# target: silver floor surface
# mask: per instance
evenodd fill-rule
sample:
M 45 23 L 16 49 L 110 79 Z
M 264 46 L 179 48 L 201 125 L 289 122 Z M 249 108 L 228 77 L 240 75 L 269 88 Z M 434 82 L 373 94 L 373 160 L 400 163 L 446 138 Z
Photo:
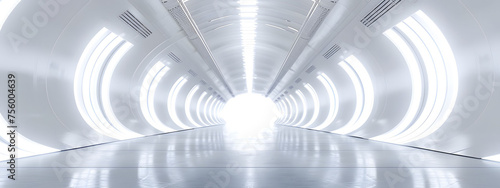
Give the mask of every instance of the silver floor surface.
M 1 170 L 0 187 L 157 187 L 194 188 L 198 187 L 213 188 L 217 187 L 240 188 L 281 188 L 296 187 L 329 188 L 344 187 L 348 188 L 391 187 L 403 188 L 410 187 L 469 187 L 474 188 L 485 187 L 500 187 L 500 163 L 462 157 L 344 136 L 289 127 L 279 126 L 254 132 L 233 130 L 224 126 L 217 126 L 111 143 L 87 148 L 19 159 L 15 181 L 7 179 L 8 171 Z

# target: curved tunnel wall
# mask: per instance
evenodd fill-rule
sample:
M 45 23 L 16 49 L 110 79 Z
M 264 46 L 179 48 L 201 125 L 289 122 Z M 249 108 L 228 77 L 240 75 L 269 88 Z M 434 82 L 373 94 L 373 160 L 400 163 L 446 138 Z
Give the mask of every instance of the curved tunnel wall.
M 154 7 L 140 7 L 129 9 L 134 6 L 130 3 L 108 1 L 104 3 L 122 7 L 112 10 L 107 10 L 103 2 L 89 1 L 40 1 L 40 5 L 22 0 L 15 8 L 6 21 L 1 31 L 2 75 L 15 75 L 15 121 L 10 123 L 6 113 L 2 112 L 2 128 L 12 125 L 18 125 L 17 130 L 20 156 L 27 156 L 106 142 L 213 125 L 218 125 L 224 123 L 217 115 L 227 98 L 211 79 L 206 67 L 192 62 L 200 62 L 200 57 L 186 55 L 192 53 L 194 49 L 185 49 L 186 38 L 172 21 L 155 13 L 144 15 L 137 9 Z M 146 37 L 119 19 L 125 11 L 143 23 L 152 34 Z M 2 135 L 2 144 L 8 145 L 10 139 Z M 1 97 L 7 99 L 8 95 L 4 91 Z M 155 24 L 146 21 L 155 19 Z M 2 86 L 2 90 L 7 91 L 8 87 Z M 5 100 L 1 105 L 8 106 Z
M 358 14 L 327 46 L 341 49 L 331 57 L 319 57 L 333 49 L 326 48 L 315 52 L 320 55 L 307 65 L 312 71 L 299 73 L 299 78 L 280 93 L 275 93 L 274 98 L 282 113 L 279 124 L 289 125 L 366 138 L 381 141 L 408 145 L 451 153 L 482 158 L 500 153 L 497 135 L 499 128 L 494 111 L 498 111 L 497 91 L 498 58 L 494 51 L 498 48 L 497 33 L 498 27 L 492 26 L 491 21 L 483 6 L 472 6 L 473 2 L 463 1 L 403 1 L 397 8 L 368 27 L 361 22 L 365 13 Z M 313 109 L 319 109 L 324 115 L 317 118 L 312 125 L 294 121 L 295 117 L 313 113 Z M 306 103 L 306 107 L 288 104 L 293 97 L 299 104 Z M 327 87 L 331 91 L 325 90 L 325 78 L 332 81 Z M 317 105 L 313 102 L 316 95 L 320 98 L 321 104 Z M 367 6 L 360 12 L 368 12 L 374 6 Z M 307 86 L 312 86 L 317 93 L 312 95 Z M 326 126 L 322 123 L 333 118 L 333 122 Z M 298 97 L 297 93 L 304 93 L 305 99 Z
M 500 50 L 498 28 L 495 21 L 495 2 L 479 6 L 473 1 L 452 0 L 442 1 L 403 1 L 375 22 L 367 25 L 365 17 L 380 1 L 354 3 L 340 0 L 332 10 L 337 19 L 327 18 L 324 24 L 299 57 L 290 74 L 285 77 L 275 91 L 269 95 L 275 102 L 282 115 L 276 123 L 419 147 L 481 158 L 500 154 L 498 133 L 500 129 L 497 122 L 500 100 L 497 77 L 500 59 L 495 52 Z M 2 58 L 1 75 L 14 75 L 16 82 L 16 112 L 15 123 L 18 127 L 21 154 L 26 156 L 112 141 L 225 123 L 218 115 L 226 101 L 232 97 L 195 49 L 187 36 L 160 2 L 144 3 L 138 0 L 120 1 L 91 1 L 47 0 L 36 3 L 25 1 L 10 1 L 16 3 L 0 30 L 0 54 Z M 278 43 L 267 46 L 258 46 L 259 51 L 274 49 L 279 52 L 268 56 L 283 56 L 289 44 Z M 235 68 L 225 72 L 236 81 L 230 85 L 236 88 L 244 88 L 244 77 Z M 296 28 L 306 12 L 291 6 L 292 23 Z M 256 73 L 276 74 L 277 70 L 265 71 L 270 65 L 256 63 Z M 216 35 L 215 30 L 229 25 L 212 28 L 208 24 L 202 28 L 209 35 Z M 218 44 L 216 54 L 228 54 L 227 44 Z M 11 124 L 5 111 L 2 115 L 2 129 Z M 1 99 L 8 99 L 8 85 L 2 85 Z M 291 39 L 296 29 L 290 28 L 282 38 Z M 264 93 L 267 86 L 255 84 L 254 91 Z M 203 19 L 205 13 L 194 11 L 195 18 Z M 7 146 L 9 138 L 2 134 L 2 143 Z M 223 19 L 221 24 L 231 24 L 231 19 Z M 0 105 L 8 107 L 8 101 L 1 100 Z M 196 7 L 192 4 L 194 10 L 203 10 L 202 6 Z M 281 28 L 271 24 L 267 29 Z M 272 20 L 270 13 L 265 19 Z

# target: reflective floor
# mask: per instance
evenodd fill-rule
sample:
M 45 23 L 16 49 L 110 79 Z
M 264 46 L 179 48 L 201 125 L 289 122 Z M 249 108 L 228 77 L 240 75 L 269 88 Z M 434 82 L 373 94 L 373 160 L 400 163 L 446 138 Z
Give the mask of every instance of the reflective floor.
M 350 188 L 357 187 L 363 188 L 372 187 L 498 187 L 500 183 L 500 163 L 478 160 L 349 137 L 289 127 L 279 126 L 254 132 L 240 131 L 222 126 L 216 126 L 107 144 L 81 149 L 19 159 L 15 182 L 6 178 L 8 172 L 1 169 L 0 187 L 183 187 L 187 188 L 200 187 L 212 188 L 217 187 L 244 188 L 261 187 L 270 188 L 303 187 L 325 188 L 342 187 Z

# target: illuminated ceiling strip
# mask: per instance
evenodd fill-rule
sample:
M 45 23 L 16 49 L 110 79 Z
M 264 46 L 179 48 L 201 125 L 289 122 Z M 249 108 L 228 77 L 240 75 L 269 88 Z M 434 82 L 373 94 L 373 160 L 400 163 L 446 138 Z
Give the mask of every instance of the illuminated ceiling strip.
M 487 157 L 482 158 L 482 159 L 489 160 L 493 161 L 500 162 L 500 154 L 496 155 L 495 155 Z
M 80 58 L 75 74 L 74 87 L 75 100 L 78 109 L 82 117 L 91 128 L 104 135 L 117 139 L 125 139 L 143 136 L 131 131 L 122 125 L 114 115 L 110 106 L 108 106 L 109 89 L 112 72 L 125 53 L 133 46 L 104 27 L 91 40 L 86 47 Z M 103 94 L 108 95 L 103 97 Z M 102 108 L 104 108 L 104 114 Z
M 321 130 L 327 127 L 332 124 L 338 114 L 339 104 L 338 92 L 335 86 L 332 81 L 326 74 L 322 73 L 317 77 L 326 89 L 329 99 L 329 104 L 330 108 L 328 114 L 328 115 L 324 122 L 318 126 L 313 128 L 314 129 Z
M 169 132 L 176 131 L 163 124 L 159 119 L 154 108 L 155 104 L 154 100 L 158 84 L 170 69 L 170 68 L 161 62 L 157 62 L 148 72 L 145 77 L 142 84 L 140 94 L 140 102 L 141 110 L 145 119 L 150 125 L 159 130 L 163 132 Z
M 338 64 L 344 69 L 351 79 L 355 89 L 356 95 L 356 107 L 352 117 L 350 121 L 343 127 L 332 132 L 339 134 L 348 134 L 358 129 L 364 125 L 370 116 L 373 109 L 374 103 L 374 94 L 373 85 L 369 75 L 365 68 L 359 60 L 355 56 L 351 56 L 346 59 Z
M 187 117 L 191 124 L 192 124 L 197 127 L 201 127 L 203 126 L 199 124 L 193 119 L 191 111 L 191 103 L 194 96 L 196 92 L 198 92 L 200 87 L 199 85 L 195 85 L 188 94 L 185 103 L 185 113 Z
M 258 9 L 256 0 L 241 0 L 237 2 L 240 4 L 239 10 L 240 22 L 241 41 L 242 40 L 243 51 L 242 53 L 245 70 L 246 78 L 247 90 L 250 94 L 253 90 L 254 65 L 255 57 L 254 59 L 255 53 L 255 43 L 257 22 L 256 21 L 257 13 Z
M 382 135 L 376 137 L 370 138 L 372 139 L 382 141 L 386 141 L 390 138 L 399 134 L 408 128 L 412 123 L 418 115 L 422 103 L 423 97 L 423 90 L 424 84 L 422 78 L 423 76 L 419 62 L 413 51 L 406 41 L 394 29 L 390 29 L 383 33 L 398 49 L 404 58 L 409 70 L 412 83 L 412 93 L 410 103 L 407 111 L 403 118 L 393 129 L 386 133 Z
M 431 56 L 424 59 L 424 63 L 427 69 L 429 94 L 427 104 L 418 120 L 408 129 L 396 137 L 390 142 L 399 143 L 406 143 L 420 139 L 431 134 L 441 127 L 448 118 L 452 111 L 455 105 L 458 93 L 458 75 L 455 58 L 447 40 L 435 23 L 421 11 L 419 11 L 398 25 L 398 29 L 401 29 L 412 41 L 416 46 L 421 56 Z M 405 32 L 402 24 L 406 24 L 411 30 Z M 410 36 L 415 33 L 419 38 Z
M 304 95 L 300 90 L 296 90 L 296 94 L 298 95 L 302 105 L 302 116 L 300 120 L 294 125 L 297 126 L 301 125 L 304 120 L 305 120 L 307 113 L 307 107 L 306 100 Z
M 198 100 L 196 109 L 197 115 L 198 118 L 201 123 L 202 121 L 202 125 L 203 123 L 205 127 L 206 126 L 210 124 L 208 123 L 202 119 L 201 114 L 201 107 L 202 109 L 201 105 L 204 100 L 204 99 L 207 95 L 207 93 L 205 92 L 203 92 Z
M 5 22 L 8 18 L 9 16 L 16 7 L 21 0 L 4 0 L 0 1 L 0 32 Z
M 181 77 L 175 82 L 170 91 L 168 97 L 168 102 L 167 106 L 170 117 L 173 122 L 181 128 L 184 129 L 188 129 L 192 128 L 188 126 L 182 122 L 179 118 L 177 114 L 177 107 L 176 109 L 177 99 L 178 95 L 181 89 L 187 81 L 187 79 L 183 77 Z
M 309 84 L 307 84 L 303 87 L 305 87 L 307 91 L 311 94 L 313 101 L 313 109 L 314 107 L 313 115 L 310 119 L 309 122 L 302 126 L 302 127 L 306 127 L 306 128 L 312 125 L 317 119 L 319 115 L 319 107 L 320 109 L 319 99 L 317 94 L 313 87 Z

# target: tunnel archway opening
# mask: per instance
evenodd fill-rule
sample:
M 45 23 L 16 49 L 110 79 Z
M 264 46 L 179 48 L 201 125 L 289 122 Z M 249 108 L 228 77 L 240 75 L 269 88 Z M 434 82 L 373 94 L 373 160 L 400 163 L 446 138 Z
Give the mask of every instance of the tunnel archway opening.
M 275 122 L 278 116 L 278 112 L 277 108 L 271 99 L 267 98 L 262 95 L 250 93 L 246 93 L 244 94 L 238 95 L 228 101 L 221 113 L 222 118 L 225 120 L 227 130 L 236 132 L 241 134 L 241 136 L 250 137 L 257 135 L 260 132 L 274 125 Z

